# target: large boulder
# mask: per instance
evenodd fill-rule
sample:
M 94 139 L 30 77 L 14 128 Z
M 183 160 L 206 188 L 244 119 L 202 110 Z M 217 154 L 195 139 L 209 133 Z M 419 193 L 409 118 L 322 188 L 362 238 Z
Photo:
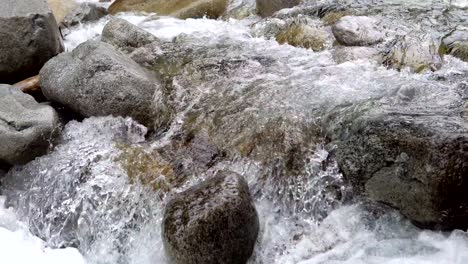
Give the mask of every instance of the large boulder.
M 345 16 L 339 19 L 337 23 L 332 26 L 332 30 L 335 37 L 339 43 L 348 46 L 365 46 L 375 44 L 383 40 L 384 35 L 381 33 L 381 29 L 378 28 L 378 20 L 376 19 L 364 16 Z
M 154 76 L 125 55 L 109 44 L 97 41 L 89 41 L 82 44 L 70 53 L 64 53 L 49 61 L 40 72 L 40 83 L 45 97 L 50 100 L 62 104 L 87 117 L 92 116 L 104 116 L 108 115 L 127 116 L 131 117 L 145 125 L 151 127 L 162 123 L 166 112 L 161 86 Z
M 54 17 L 45 0 L 3 0 L 0 12 L 0 83 L 13 83 L 27 78 L 31 76 L 37 75 L 43 64 L 63 50 L 63 46 L 59 30 Z
M 343 172 L 352 184 L 357 193 L 364 194 L 373 200 L 388 204 L 400 211 L 419 226 L 440 229 L 467 228 L 468 215 L 467 211 L 468 197 L 466 190 L 468 186 L 468 132 L 466 111 L 467 101 L 466 92 L 456 90 L 426 82 L 403 85 L 398 89 L 393 97 L 339 108 L 330 113 L 327 120 L 328 133 L 337 147 L 335 154 Z
M 252 254 L 259 230 L 259 219 L 251 197 L 247 183 L 240 175 L 222 171 L 215 176 L 202 183 L 174 196 L 166 206 L 163 222 L 163 240 L 165 249 L 172 262 L 180 264 L 195 263 L 236 263 L 245 264 Z
M 276 12 L 282 9 L 286 8 L 290 8 L 295 6 L 301 3 L 301 0 L 256 0 L 258 14 L 264 17 L 270 16 Z
M 117 0 L 109 7 L 109 11 L 112 15 L 118 12 L 133 11 L 141 11 L 150 13 L 154 12 L 160 15 L 165 15 L 172 16 L 183 19 L 188 18 L 199 18 L 205 16 L 212 18 L 216 18 L 222 15 L 226 10 L 228 4 L 228 0 L 174 0 L 170 1 L 164 0 Z
M 32 96 L 23 93 L 19 90 L 9 85 L 0 84 L 0 164 L 7 165 L 16 165 L 25 163 L 45 153 L 55 132 L 53 131 L 58 131 L 58 115 L 52 107 L 37 103 Z

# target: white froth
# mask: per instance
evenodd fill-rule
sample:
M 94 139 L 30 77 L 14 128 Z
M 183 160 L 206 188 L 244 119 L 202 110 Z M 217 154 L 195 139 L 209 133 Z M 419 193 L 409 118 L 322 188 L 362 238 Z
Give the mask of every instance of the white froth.
M 18 220 L 13 210 L 5 208 L 4 203 L 4 197 L 0 197 L 0 263 L 5 264 L 65 264 L 85 264 L 85 262 L 78 250 L 73 248 L 55 249 L 46 248 L 44 241 L 32 235 L 29 231 L 26 224 L 23 223 Z

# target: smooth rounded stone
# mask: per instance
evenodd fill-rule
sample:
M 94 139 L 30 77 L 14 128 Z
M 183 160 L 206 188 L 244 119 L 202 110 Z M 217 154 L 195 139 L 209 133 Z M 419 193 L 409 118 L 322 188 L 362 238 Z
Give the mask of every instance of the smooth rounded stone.
M 112 18 L 105 26 L 102 32 L 101 41 L 108 43 L 112 45 L 118 49 L 126 53 L 129 53 L 136 49 L 144 46 L 151 43 L 158 41 L 156 37 L 150 33 L 146 31 L 141 29 L 125 20 L 118 18 Z
M 257 8 L 257 12 L 259 15 L 263 17 L 267 17 L 272 15 L 276 12 L 282 9 L 286 8 L 290 8 L 300 4 L 302 0 L 256 0 Z
M 1 144 L 0 151 L 0 164 L 15 165 L 23 164 L 32 160 L 38 156 L 45 154 L 53 137 L 54 132 L 58 132 L 58 126 L 59 124 L 57 112 L 50 106 L 37 103 L 32 96 L 23 93 L 15 87 L 8 85 L 0 84 L 0 140 Z
M 466 208 L 468 197 L 466 190 L 468 186 L 468 130 L 466 126 L 466 119 L 460 116 L 466 102 L 457 92 L 441 84 L 422 82 L 403 85 L 392 97 L 339 108 L 330 112 L 324 120 L 328 128 L 327 132 L 332 138 L 337 147 L 334 153 L 346 178 L 350 181 L 356 193 L 365 195 L 375 201 L 382 202 L 400 210 L 403 214 L 420 227 L 438 229 L 468 229 L 468 212 Z
M 443 64 L 443 59 L 439 51 L 440 42 L 439 41 L 429 36 L 416 36 L 406 35 L 398 38 L 389 44 L 389 50 L 384 58 L 384 65 L 399 70 L 406 68 L 408 68 L 415 72 L 421 72 L 427 69 L 434 71 L 439 70 Z
M 367 46 L 375 44 L 380 42 L 383 40 L 384 36 L 378 26 L 379 21 L 374 18 L 363 16 L 345 16 L 337 20 L 339 21 L 332 26 L 332 31 L 335 37 L 340 44 L 348 46 Z
M 161 85 L 153 75 L 122 53 L 109 44 L 91 40 L 80 45 L 70 53 L 61 54 L 47 63 L 40 72 L 40 82 L 44 96 L 50 100 L 64 105 L 86 117 L 114 115 L 119 116 L 128 116 L 149 127 L 162 125 L 166 120 L 168 112 L 165 106 Z
M 37 75 L 43 64 L 63 50 L 63 45 L 58 27 L 54 17 L 45 0 L 5 0 L 1 2 L 0 15 L 0 83 L 14 83 L 35 75 Z
M 247 183 L 242 176 L 230 172 L 220 171 L 216 175 L 202 183 L 174 196 L 166 206 L 162 225 L 164 246 L 167 254 L 173 263 L 183 264 L 196 263 L 208 264 L 213 263 L 236 263 L 245 264 L 252 254 L 259 230 L 259 219 L 251 197 Z
M 92 3 L 81 3 L 79 6 L 65 16 L 61 24 L 66 27 L 70 27 L 85 22 L 90 22 L 98 20 L 108 14 L 107 9 Z
M 108 9 L 111 14 L 114 14 L 119 12 L 138 11 L 150 13 L 156 13 L 159 15 L 164 15 L 171 16 L 183 19 L 190 18 L 200 18 L 206 16 L 212 18 L 220 17 L 226 10 L 228 4 L 228 0 L 173 0 L 169 1 L 165 0 L 116 0 Z
M 380 63 L 382 59 L 380 53 L 376 48 L 370 47 L 338 47 L 332 51 L 333 59 L 339 64 L 350 61 L 363 59 L 367 59 L 374 60 Z

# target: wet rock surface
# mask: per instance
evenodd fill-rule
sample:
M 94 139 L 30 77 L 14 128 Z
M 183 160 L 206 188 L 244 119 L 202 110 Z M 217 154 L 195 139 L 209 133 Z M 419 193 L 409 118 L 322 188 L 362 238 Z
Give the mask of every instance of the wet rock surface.
M 90 3 L 81 3 L 78 7 L 66 15 L 61 23 L 62 26 L 69 27 L 77 25 L 81 23 L 89 22 L 98 20 L 108 14 L 107 9 L 98 5 Z
M 384 65 L 400 70 L 408 68 L 416 72 L 421 72 L 425 70 L 429 70 L 434 71 L 438 70 L 442 67 L 443 61 L 441 54 L 439 52 L 439 43 L 436 39 L 423 35 L 414 36 L 408 35 L 399 37 L 392 42 L 390 46 L 390 49 L 384 58 Z
M 45 0 L 36 1 L 24 0 L 3 0 L 0 15 L 0 83 L 14 83 L 35 75 L 37 75 L 43 64 L 63 50 L 63 46 L 59 30 L 54 17 Z
M 50 100 L 64 105 L 86 117 L 111 115 L 124 116 L 129 116 L 150 127 L 156 126 L 164 122 L 164 114 L 157 115 L 158 110 L 165 108 L 164 100 L 160 84 L 155 77 L 126 56 L 107 43 L 96 41 L 88 41 L 70 53 L 64 53 L 49 61 L 40 72 L 40 83 L 45 97 Z
M 163 253 L 162 224 L 163 210 L 170 197 L 180 197 L 210 180 L 219 171 L 231 171 L 241 175 L 248 182 L 261 224 L 251 263 L 284 263 L 348 261 L 375 262 L 414 260 L 427 264 L 428 258 L 444 256 L 442 262 L 464 264 L 466 250 L 452 251 L 462 245 L 468 248 L 466 233 L 455 230 L 448 235 L 419 229 L 407 221 L 405 216 L 420 227 L 447 230 L 467 228 L 466 198 L 467 92 L 467 63 L 438 49 L 441 39 L 444 46 L 461 40 L 448 40 L 456 25 L 466 23 L 466 10 L 434 0 L 430 5 L 423 1 L 364 1 L 308 1 L 297 7 L 279 12 L 266 19 L 253 16 L 241 21 L 200 19 L 179 20 L 167 17 L 118 14 L 155 34 L 157 38 L 122 20 L 113 20 L 105 27 L 102 42 L 92 41 L 85 43 L 54 68 L 47 80 L 52 88 L 70 78 L 77 84 L 67 86 L 66 94 L 82 86 L 90 89 L 73 99 L 100 98 L 89 92 L 96 90 L 110 92 L 102 87 L 116 88 L 121 71 L 144 72 L 161 87 L 164 105 L 158 113 L 140 122 L 159 123 L 162 117 L 167 122 L 148 133 L 145 128 L 129 118 L 113 117 L 89 117 L 80 122 L 70 121 L 51 153 L 9 171 L 1 186 L 9 202 L 28 223 L 34 233 L 53 247 L 77 246 L 90 263 L 101 263 L 104 258 L 110 263 L 168 263 L 175 253 Z M 350 46 L 327 42 L 324 48 L 314 50 L 279 44 L 275 37 L 296 22 L 333 34 L 332 26 L 347 15 L 364 16 L 380 19 L 379 26 L 385 29 L 385 39 L 369 46 Z M 81 66 L 82 60 L 99 64 L 88 72 Z M 343 206 L 344 202 L 358 205 L 361 200 L 371 200 L 366 206 Z M 193 244 L 182 235 L 187 247 L 206 246 L 203 242 Z M 377 204 L 386 204 L 398 210 L 402 215 Z M 118 74 L 114 74 L 109 64 L 117 64 Z M 100 30 L 104 24 L 102 19 L 93 30 Z M 108 63 L 107 55 L 119 61 Z M 105 51 L 93 53 L 94 46 Z M 87 85 L 101 80 L 103 85 Z M 186 257 L 202 258 L 200 253 Z M 91 103 L 102 107 L 101 100 Z M 240 6 L 250 3 L 236 1 Z M 75 70 L 81 79 L 73 77 Z M 128 102 L 139 102 L 130 97 Z
M 246 263 L 252 254 L 259 230 L 259 220 L 246 182 L 241 176 L 234 173 L 220 171 L 211 178 L 202 183 L 174 196 L 166 205 L 163 222 L 163 242 L 170 259 L 174 263 Z
M 205 15 L 211 18 L 216 18 L 222 15 L 226 10 L 228 2 L 227 0 L 176 0 L 172 1 L 158 0 L 130 1 L 132 0 L 117 0 L 109 7 L 109 11 L 112 15 L 118 12 L 131 11 L 142 11 L 150 13 L 154 12 L 160 15 L 168 15 L 183 19 L 188 18 L 199 18 L 205 16 Z
M 297 5 L 302 1 L 298 0 L 256 0 L 257 8 L 257 13 L 263 17 L 265 17 L 270 16 L 276 12 L 280 10 L 285 8 L 289 8 L 293 7 Z
M 338 129 L 331 133 L 337 144 L 336 156 L 342 170 L 358 192 L 364 193 L 374 200 L 383 202 L 399 209 L 402 213 L 421 226 L 441 229 L 466 228 L 465 221 L 467 217 L 465 207 L 467 196 L 462 194 L 467 182 L 468 157 L 466 151 L 468 144 L 467 128 L 463 124 L 467 121 L 459 116 L 463 108 L 463 99 L 446 87 L 427 83 L 402 85 L 395 96 L 376 101 L 341 109 L 333 114 L 333 123 L 338 125 Z M 432 97 L 436 91 L 442 91 L 445 96 Z M 453 98 L 447 106 L 444 102 L 449 97 Z
M 23 93 L 16 88 L 11 86 L 2 84 L 0 87 L 0 140 L 1 144 L 0 153 L 0 163 L 8 165 L 14 165 L 23 164 L 32 160 L 40 155 L 45 154 L 51 142 L 54 138 L 54 135 L 58 133 L 59 127 L 57 114 L 53 108 L 47 105 L 42 105 L 36 102 L 32 96 Z
M 101 41 L 108 43 L 121 50 L 124 52 L 129 53 L 136 49 L 157 41 L 159 40 L 153 35 L 122 19 L 117 18 L 113 18 L 107 23 L 102 32 Z

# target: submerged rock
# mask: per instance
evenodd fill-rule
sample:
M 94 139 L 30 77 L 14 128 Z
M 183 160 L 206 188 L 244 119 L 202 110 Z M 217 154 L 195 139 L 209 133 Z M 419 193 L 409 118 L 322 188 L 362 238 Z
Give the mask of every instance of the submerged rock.
M 256 0 L 257 6 L 257 10 L 258 14 L 264 17 L 270 16 L 276 12 L 282 9 L 286 8 L 290 8 L 295 6 L 301 3 L 301 0 Z
M 439 70 L 443 64 L 443 59 L 439 52 L 439 42 L 434 38 L 427 36 L 414 36 L 408 35 L 399 37 L 391 43 L 389 45 L 389 50 L 385 56 L 383 65 L 400 70 L 407 67 L 415 72 L 420 72 L 427 69 L 433 71 Z
M 141 1 L 123 0 L 117 0 L 109 7 L 109 11 L 112 15 L 118 12 L 133 11 L 141 11 L 151 13 L 153 12 L 159 15 L 168 15 L 183 19 L 188 18 L 199 18 L 205 16 L 212 18 L 216 18 L 222 15 L 226 10 L 228 4 L 228 0 L 174 0 L 170 1 L 164 0 L 145 0 Z
M 58 28 L 54 16 L 44 0 L 35 1 L 29 0 L 4 0 L 0 12 L 0 83 L 14 83 L 35 75 L 37 75 L 43 64 L 63 50 L 63 46 Z
M 166 121 L 167 113 L 162 92 L 162 87 L 154 76 L 125 55 L 107 43 L 95 41 L 89 41 L 82 44 L 70 53 L 61 54 L 48 62 L 40 72 L 40 79 L 42 90 L 46 98 L 52 101 L 60 103 L 87 117 L 112 115 L 123 116 L 129 116 L 149 127 L 158 126 Z
M 382 41 L 384 36 L 381 32 L 381 29 L 378 28 L 378 20 L 374 18 L 363 16 L 345 16 L 341 18 L 333 25 L 332 30 L 334 35 L 338 42 L 344 45 L 349 46 L 366 46 L 375 44 Z
M 92 3 L 81 3 L 78 7 L 66 15 L 62 21 L 61 25 L 68 27 L 74 26 L 80 23 L 87 22 L 95 21 L 100 19 L 108 14 L 107 9 Z
M 174 196 L 166 206 L 163 222 L 163 241 L 166 252 L 173 263 L 207 263 L 236 263 L 245 264 L 252 254 L 259 230 L 259 222 L 257 213 L 250 195 L 247 183 L 241 176 L 234 173 L 220 171 L 216 175 L 202 183 Z
M 338 63 L 343 63 L 349 61 L 364 59 L 369 59 L 367 60 L 375 61 L 381 63 L 382 59 L 379 50 L 373 47 L 337 47 L 332 51 L 333 59 Z
M 41 155 L 46 153 L 55 132 L 58 132 L 58 115 L 52 107 L 37 103 L 32 96 L 23 93 L 15 87 L 7 85 L 0 85 L 0 160 L 0 164 L 13 165 L 23 164 Z

